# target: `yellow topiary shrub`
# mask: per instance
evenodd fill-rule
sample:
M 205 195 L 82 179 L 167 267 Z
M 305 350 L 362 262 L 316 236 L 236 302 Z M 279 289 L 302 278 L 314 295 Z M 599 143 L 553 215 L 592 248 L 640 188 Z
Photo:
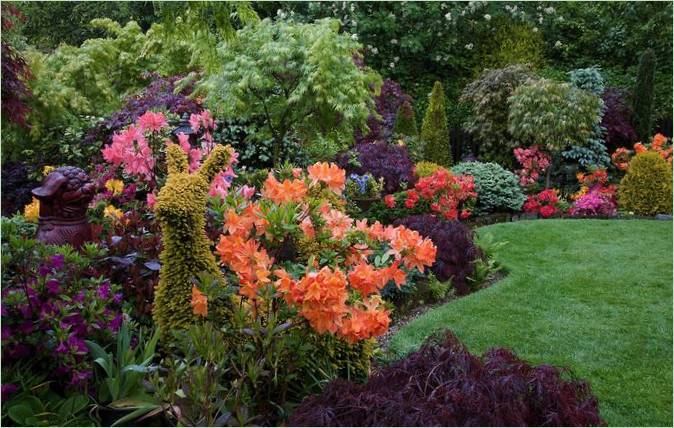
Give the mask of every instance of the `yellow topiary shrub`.
M 621 182 L 619 190 L 619 205 L 624 209 L 639 215 L 672 214 L 672 168 L 657 152 L 647 152 L 637 154 L 630 162 L 627 173 Z
M 199 169 L 193 173 L 188 173 L 188 160 L 183 150 L 176 145 L 170 145 L 167 149 L 168 177 L 164 186 L 159 192 L 154 209 L 162 231 L 163 250 L 160 257 L 162 263 L 159 282 L 155 290 L 153 313 L 154 321 L 165 335 L 173 329 L 182 329 L 194 322 L 195 318 L 191 305 L 193 279 L 201 272 L 207 272 L 225 284 L 225 280 L 210 249 L 210 242 L 205 233 L 205 216 L 208 191 L 213 177 L 228 165 L 233 151 L 229 146 L 217 146 Z
M 415 164 L 415 172 L 418 177 L 422 178 L 430 176 L 438 170 L 443 167 L 435 163 L 427 161 L 422 161 Z

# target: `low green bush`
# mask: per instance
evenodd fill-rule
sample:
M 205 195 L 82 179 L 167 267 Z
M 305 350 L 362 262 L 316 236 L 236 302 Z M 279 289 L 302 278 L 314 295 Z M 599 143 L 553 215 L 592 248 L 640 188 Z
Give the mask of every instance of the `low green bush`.
M 474 177 L 475 189 L 478 195 L 476 210 L 480 213 L 486 213 L 505 210 L 508 211 L 519 211 L 526 199 L 524 194 L 519 185 L 517 175 L 492 162 L 466 162 L 455 165 L 452 169 L 453 174 L 466 175 L 470 175 Z

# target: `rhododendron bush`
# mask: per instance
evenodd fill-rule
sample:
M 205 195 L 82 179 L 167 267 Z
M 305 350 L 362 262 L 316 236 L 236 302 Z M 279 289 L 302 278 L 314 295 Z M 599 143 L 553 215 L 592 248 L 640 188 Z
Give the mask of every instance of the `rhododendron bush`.
M 637 143 L 633 146 L 633 152 L 623 147 L 618 148 L 611 156 L 612 162 L 616 168 L 622 171 L 626 171 L 629 167 L 629 163 L 633 154 L 643 153 L 651 151 L 657 153 L 671 165 L 672 165 L 672 142 L 665 136 L 657 133 L 649 144 Z
M 370 224 L 365 219 L 356 221 L 342 211 L 346 172 L 334 164 L 317 163 L 304 170 L 294 169 L 288 178 L 279 178 L 271 172 L 265 182 L 258 200 L 243 197 L 240 192 L 234 192 L 227 198 L 223 229 L 216 250 L 223 265 L 232 273 L 239 285 L 238 293 L 250 306 L 253 315 L 266 312 L 282 301 L 296 314 L 304 318 L 317 333 L 334 333 L 352 343 L 383 334 L 388 328 L 389 312 L 384 305 L 379 291 L 390 282 L 402 287 L 409 272 L 416 269 L 422 272 L 435 262 L 436 248 L 432 241 L 405 227 L 384 226 L 378 222 Z M 194 313 L 207 314 L 207 295 L 205 311 L 202 293 L 209 294 L 204 290 L 196 290 L 193 301 Z M 286 250 L 297 245 L 311 249 L 303 254 Z
M 556 189 L 546 189 L 535 195 L 529 195 L 523 206 L 523 209 L 526 213 L 537 214 L 544 218 L 548 218 L 553 216 L 562 212 L 562 202 L 559 197 L 559 191 Z
M 528 148 L 518 148 L 514 149 L 514 155 L 518 162 L 523 167 L 516 171 L 520 179 L 519 182 L 522 187 L 528 187 L 534 185 L 538 180 L 546 171 L 550 165 L 550 157 L 544 152 L 539 149 L 538 146 L 535 145 Z
M 455 175 L 444 168 L 440 168 L 431 175 L 427 177 L 420 178 L 412 190 L 386 195 L 381 203 L 375 204 L 365 215 L 370 218 L 375 218 L 384 222 L 389 223 L 410 215 L 428 213 L 436 214 L 447 220 L 465 219 L 471 216 L 476 196 L 474 178 L 469 175 Z

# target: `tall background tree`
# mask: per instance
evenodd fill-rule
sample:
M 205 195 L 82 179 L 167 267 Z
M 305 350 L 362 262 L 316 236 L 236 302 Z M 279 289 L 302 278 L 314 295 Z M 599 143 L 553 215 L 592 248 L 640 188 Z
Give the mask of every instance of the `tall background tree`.
M 638 138 L 644 143 L 650 140 L 652 128 L 652 118 L 654 91 L 654 78 L 656 63 L 655 52 L 651 49 L 647 49 L 642 55 L 640 60 L 636 83 L 633 96 L 633 116 L 632 121 Z

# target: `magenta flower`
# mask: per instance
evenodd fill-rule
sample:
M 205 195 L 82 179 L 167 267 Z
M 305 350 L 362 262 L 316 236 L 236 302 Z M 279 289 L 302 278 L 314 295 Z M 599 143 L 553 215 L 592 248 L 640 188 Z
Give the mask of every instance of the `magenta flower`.
M 46 289 L 50 294 L 54 295 L 58 295 L 60 291 L 60 285 L 58 280 L 54 279 L 49 279 L 51 280 L 46 281 L 45 285 Z

